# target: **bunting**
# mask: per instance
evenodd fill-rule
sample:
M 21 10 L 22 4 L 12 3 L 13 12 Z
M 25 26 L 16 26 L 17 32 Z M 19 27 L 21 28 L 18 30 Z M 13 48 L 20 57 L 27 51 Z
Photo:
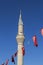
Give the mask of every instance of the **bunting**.
M 43 35 L 43 29 L 42 27 L 41 32 L 40 30 L 42 37 Z
M 17 50 L 16 54 L 15 52 L 13 56 L 16 57 L 18 52 Z
M 22 51 L 23 57 L 25 55 L 25 51 L 24 47 L 22 47 Z
M 8 60 L 7 58 L 6 63 L 5 65 L 8 65 L 9 59 Z
M 12 54 L 11 61 L 12 62 L 15 64 L 14 56 Z
M 34 43 L 34 44 L 37 48 L 38 45 L 36 35 L 34 35 L 32 39 Z
M 1 64 L 4 65 L 5 65 L 5 63 Z

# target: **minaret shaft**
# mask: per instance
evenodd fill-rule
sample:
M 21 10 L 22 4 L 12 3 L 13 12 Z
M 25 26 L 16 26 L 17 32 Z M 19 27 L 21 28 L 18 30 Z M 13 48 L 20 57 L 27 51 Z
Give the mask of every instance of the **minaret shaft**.
M 18 46 L 18 50 L 17 61 L 17 65 L 23 65 L 23 59 L 22 48 L 24 44 L 24 37 L 23 28 L 23 24 L 21 16 L 21 11 L 20 14 L 18 26 L 18 33 L 16 38 L 17 40 Z
M 23 57 L 22 50 L 21 50 L 23 46 L 24 45 L 18 45 L 18 59 L 17 57 L 18 62 L 17 60 L 17 65 L 23 65 Z

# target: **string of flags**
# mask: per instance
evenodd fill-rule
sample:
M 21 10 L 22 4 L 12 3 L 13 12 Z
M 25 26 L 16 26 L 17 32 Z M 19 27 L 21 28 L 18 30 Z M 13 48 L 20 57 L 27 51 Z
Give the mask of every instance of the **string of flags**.
M 18 51 L 12 55 L 11 58 L 11 62 L 15 64 L 15 62 L 14 58 L 17 56 L 18 52 Z M 8 65 L 9 61 L 9 59 L 7 59 L 5 63 L 2 63 L 2 65 Z M 25 54 L 25 50 L 23 45 L 22 50 L 23 57 Z
M 34 45 L 34 46 L 38 47 L 37 36 L 35 34 L 32 38 Z M 12 55 L 11 58 L 11 62 L 15 64 L 15 62 L 14 58 L 17 56 L 18 52 L 18 51 Z M 22 48 L 22 53 L 24 57 L 25 54 L 25 50 L 24 45 Z M 2 65 L 8 65 L 9 61 L 9 59 L 7 59 L 6 62 L 1 64 Z M 43 27 L 40 31 L 42 36 L 43 36 Z
M 37 36 L 35 34 L 32 38 L 33 42 L 34 42 L 34 46 L 38 47 Z M 43 37 L 43 27 L 40 31 L 40 32 Z

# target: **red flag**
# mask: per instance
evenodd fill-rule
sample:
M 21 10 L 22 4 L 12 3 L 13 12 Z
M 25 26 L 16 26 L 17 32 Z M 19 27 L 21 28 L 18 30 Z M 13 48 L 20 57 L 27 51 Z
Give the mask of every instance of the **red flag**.
M 32 38 L 35 46 L 37 47 L 38 45 L 36 36 L 36 35 L 32 37 L 34 38 Z
M 4 65 L 6 63 L 1 64 Z
M 43 27 L 41 30 L 41 34 L 43 37 Z
M 25 55 L 25 51 L 24 47 L 22 47 L 22 51 L 23 57 Z
M 18 52 L 17 52 L 12 56 L 16 57 Z
M 8 65 L 9 59 L 8 60 L 7 58 L 6 63 L 5 65 Z
M 3 63 L 2 65 L 4 65 Z
M 13 55 L 12 56 L 11 60 L 15 65 L 15 61 Z

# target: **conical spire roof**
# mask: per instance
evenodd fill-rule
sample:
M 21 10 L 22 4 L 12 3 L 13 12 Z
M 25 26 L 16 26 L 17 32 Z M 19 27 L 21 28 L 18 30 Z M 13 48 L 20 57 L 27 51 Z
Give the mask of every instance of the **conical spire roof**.
M 20 11 L 19 21 L 19 25 L 23 25 L 21 13 L 21 9 Z

